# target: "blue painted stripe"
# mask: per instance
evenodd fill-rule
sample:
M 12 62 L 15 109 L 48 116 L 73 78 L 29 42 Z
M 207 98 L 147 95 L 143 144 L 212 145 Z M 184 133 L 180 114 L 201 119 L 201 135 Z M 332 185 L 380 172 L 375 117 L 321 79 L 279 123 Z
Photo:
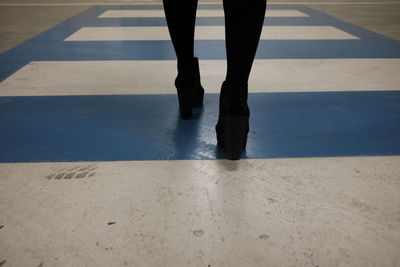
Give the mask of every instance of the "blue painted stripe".
M 177 97 L 173 95 L 84 96 L 40 97 L 0 97 L 0 162 L 82 161 L 200 159 L 224 157 L 220 150 L 216 149 L 214 127 L 217 119 L 218 101 L 218 94 L 207 94 L 205 98 L 205 109 L 196 109 L 194 120 L 184 121 L 178 119 Z M 246 158 L 304 157 L 400 155 L 400 91 L 380 92 L 283 93 L 257 93 L 249 95 L 249 104 L 251 108 L 251 128 Z
M 95 41 L 67 42 L 51 44 L 46 44 L 42 42 L 32 43 L 30 46 L 32 53 L 27 52 L 27 47 L 19 47 L 1 56 L 2 62 L 2 76 L 4 77 L 8 67 L 13 67 L 11 65 L 19 62 L 65 60 L 171 60 L 176 58 L 171 42 L 168 39 L 163 41 L 127 41 L 123 42 L 115 41 Z M 400 48 L 399 44 L 391 45 L 387 43 L 375 42 L 365 42 L 361 40 L 332 40 L 328 42 L 323 40 L 261 40 L 256 55 L 256 59 L 289 59 L 312 58 L 400 58 Z M 195 42 L 196 55 L 202 59 L 225 59 L 225 41 L 221 40 L 200 40 Z

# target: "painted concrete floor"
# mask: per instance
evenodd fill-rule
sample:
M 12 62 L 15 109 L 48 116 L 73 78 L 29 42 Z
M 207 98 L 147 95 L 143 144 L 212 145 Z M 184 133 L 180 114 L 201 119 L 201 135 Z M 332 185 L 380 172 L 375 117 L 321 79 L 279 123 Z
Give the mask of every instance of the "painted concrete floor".
M 263 36 L 255 61 L 250 83 L 249 101 L 252 112 L 248 145 L 241 161 L 227 161 L 216 147 L 214 128 L 217 117 L 219 88 L 225 73 L 223 25 L 220 2 L 204 1 L 199 6 L 196 52 L 200 59 L 202 78 L 206 91 L 204 107 L 196 110 L 193 120 L 183 121 L 178 118 L 177 101 L 172 81 L 175 75 L 175 56 L 170 42 L 165 36 L 165 23 L 159 1 L 94 1 L 0 0 L 0 168 L 0 266 L 320 266 L 400 266 L 400 32 L 400 1 L 269 1 Z

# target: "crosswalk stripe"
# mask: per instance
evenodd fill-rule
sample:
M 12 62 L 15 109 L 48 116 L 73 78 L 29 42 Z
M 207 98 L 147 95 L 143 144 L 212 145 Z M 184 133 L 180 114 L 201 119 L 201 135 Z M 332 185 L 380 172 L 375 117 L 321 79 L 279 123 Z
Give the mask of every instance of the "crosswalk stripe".
M 176 90 L 172 84 L 176 74 L 176 61 L 48 61 L 46 62 L 32 62 L 21 69 L 0 84 L 0 96 L 68 95 L 97 95 L 120 94 L 175 94 Z M 275 59 L 271 60 L 255 60 L 250 79 L 250 92 L 289 92 L 342 91 L 361 91 L 398 90 L 400 82 L 400 59 Z M 226 71 L 226 60 L 200 60 L 202 81 L 207 93 L 218 93 Z
M 142 17 L 164 17 L 165 15 L 163 10 L 109 10 L 98 16 L 101 18 L 121 18 Z M 266 13 L 266 17 L 308 17 L 308 15 L 304 13 L 297 10 L 269 10 L 267 9 Z M 222 9 L 214 10 L 198 9 L 196 15 L 198 17 L 223 17 L 224 13 Z
M 83 27 L 64 40 L 66 41 L 117 41 L 150 40 L 170 40 L 170 36 L 167 27 Z M 359 38 L 332 26 L 264 26 L 261 36 L 261 39 L 266 40 L 318 40 L 357 39 Z M 225 37 L 225 28 L 222 26 L 198 26 L 196 29 L 195 40 L 223 40 Z
M 120 5 L 129 6 L 162 6 L 162 3 L 158 3 L 150 2 L 142 1 L 144 2 L 137 2 L 133 3 L 127 2 L 91 2 L 83 3 L 85 2 L 75 3 L 0 3 L 0 6 L 122 6 Z M 335 1 L 318 2 L 312 1 L 296 1 L 292 2 L 284 1 L 275 1 L 273 2 L 268 2 L 268 6 L 281 5 L 343 5 L 394 5 L 398 4 L 398 1 L 381 1 L 377 2 L 371 1 L 345 1 L 347 2 Z M 222 2 L 204 2 L 199 4 L 199 6 L 206 5 L 215 5 L 220 6 Z
M 47 175 L 56 172 L 61 168 L 75 166 L 81 163 L 50 163 L 6 164 L 0 165 L 4 179 L 0 179 L 0 190 L 2 209 L 2 250 L 8 261 L 19 266 L 26 266 L 38 261 L 38 255 L 43 255 L 50 266 L 65 266 L 104 265 L 127 262 L 137 266 L 162 266 L 203 265 L 205 252 L 215 266 L 229 265 L 245 266 L 257 261 L 263 265 L 310 265 L 309 253 L 313 253 L 329 237 L 329 257 L 318 256 L 318 262 L 334 265 L 342 261 L 342 253 L 349 256 L 348 265 L 366 265 L 370 262 L 397 262 L 399 184 L 396 176 L 400 171 L 399 157 L 353 157 L 347 158 L 279 159 L 267 160 L 242 160 L 235 163 L 217 160 L 183 161 L 96 162 L 96 175 L 81 179 L 46 179 Z M 195 229 L 202 229 L 203 237 L 192 236 Z M 274 255 L 285 255 L 285 260 L 279 259 Z M 303 257 L 298 257 L 299 251 L 306 251 Z M 106 224 L 111 221 L 117 222 L 113 227 Z M 160 252 L 160 256 L 154 257 L 153 251 Z M 262 233 L 268 233 L 265 238 L 259 237 Z

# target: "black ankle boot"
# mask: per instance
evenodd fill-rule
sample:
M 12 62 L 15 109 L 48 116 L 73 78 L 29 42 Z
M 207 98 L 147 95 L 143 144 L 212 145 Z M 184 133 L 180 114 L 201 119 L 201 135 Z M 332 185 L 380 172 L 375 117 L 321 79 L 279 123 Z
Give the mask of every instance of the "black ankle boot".
M 175 85 L 177 89 L 178 98 L 180 110 L 180 114 L 182 119 L 190 119 L 192 114 L 192 108 L 203 105 L 204 91 L 201 85 L 200 78 L 199 64 L 197 58 L 194 58 L 188 62 L 178 61 L 178 75 L 175 80 Z
M 238 88 L 234 88 L 225 81 L 222 86 L 220 95 L 219 108 L 219 118 L 216 126 L 217 144 L 226 151 L 227 157 L 230 160 L 237 160 L 241 158 L 241 153 L 246 149 L 247 137 L 249 130 L 249 121 L 250 111 L 247 102 L 247 84 L 243 85 Z

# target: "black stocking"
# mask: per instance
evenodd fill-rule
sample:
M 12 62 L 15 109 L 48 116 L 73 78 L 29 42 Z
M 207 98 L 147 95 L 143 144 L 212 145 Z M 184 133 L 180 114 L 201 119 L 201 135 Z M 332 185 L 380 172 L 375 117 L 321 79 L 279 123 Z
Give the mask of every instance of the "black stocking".
M 225 16 L 225 24 L 227 59 L 227 71 L 226 80 L 232 89 L 241 87 L 247 83 L 259 41 L 264 19 L 266 7 L 266 0 L 250 0 L 246 2 L 242 0 L 223 0 Z M 168 26 L 171 37 L 178 60 L 183 65 L 187 62 L 191 62 L 194 55 L 194 33 L 197 4 L 197 0 L 163 0 L 164 8 Z
M 197 5 L 198 0 L 163 0 L 164 9 L 169 30 L 171 38 L 176 54 L 178 61 L 184 63 L 193 61 L 194 53 L 194 39 L 195 25 Z
M 225 16 L 226 50 L 227 50 L 227 70 L 226 81 L 230 84 L 240 86 L 247 83 L 259 41 L 265 15 L 266 5 L 266 0 L 250 0 L 246 2 L 242 0 L 223 0 Z

